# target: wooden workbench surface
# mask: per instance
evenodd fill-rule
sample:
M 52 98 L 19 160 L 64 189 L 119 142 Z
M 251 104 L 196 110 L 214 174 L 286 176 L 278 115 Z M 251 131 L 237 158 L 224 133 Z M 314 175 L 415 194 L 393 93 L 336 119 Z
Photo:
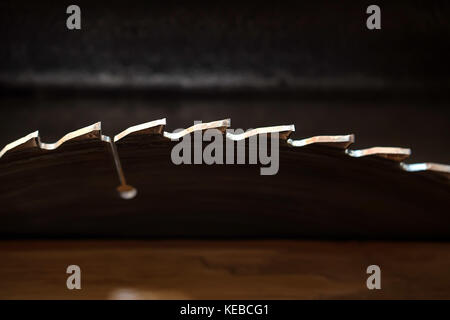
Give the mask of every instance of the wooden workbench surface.
M 268 240 L 234 241 L 151 240 L 141 241 L 71 240 L 37 241 L 0 241 L 0 299 L 232 299 L 353 299 L 450 298 L 450 243 L 340 242 L 320 242 L 293 240 Z M 372 264 L 380 265 L 381 271 L 381 290 L 368 290 L 366 286 L 366 267 Z M 81 290 L 68 290 L 66 286 L 66 267 L 73 264 L 81 267 Z

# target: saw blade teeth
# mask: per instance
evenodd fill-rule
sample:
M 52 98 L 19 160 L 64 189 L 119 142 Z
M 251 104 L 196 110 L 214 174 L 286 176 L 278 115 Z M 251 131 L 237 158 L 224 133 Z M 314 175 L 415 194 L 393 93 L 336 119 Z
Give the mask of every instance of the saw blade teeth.
M 198 131 L 203 131 L 209 129 L 217 129 L 221 131 L 221 132 L 225 132 L 226 128 L 230 127 L 231 123 L 231 119 L 222 119 L 224 120 L 220 120 L 211 122 L 194 124 L 194 125 L 186 129 L 182 130 L 178 132 L 172 132 L 172 133 L 164 131 L 163 136 L 171 140 L 177 140 L 188 134 Z
M 313 144 L 323 145 L 327 146 L 341 149 L 345 149 L 355 141 L 355 137 L 353 133 L 348 135 L 316 136 L 311 137 L 299 140 L 288 139 L 288 144 L 294 147 L 301 147 Z
M 97 139 L 107 143 L 110 147 L 114 161 L 122 186 L 130 187 L 125 198 L 135 196 L 135 190 L 126 184 L 125 177 L 120 163 L 120 159 L 115 146 L 115 142 L 122 143 L 127 136 L 138 135 L 159 135 L 171 140 L 177 140 L 188 134 L 209 129 L 217 129 L 226 134 L 226 138 L 234 141 L 238 141 L 262 134 L 278 133 L 280 139 L 293 147 L 302 147 L 310 145 L 321 145 L 345 150 L 346 154 L 352 157 L 380 157 L 399 163 L 402 170 L 409 172 L 423 172 L 446 177 L 450 179 L 450 165 L 429 162 L 409 164 L 402 162 L 411 155 L 411 150 L 407 148 L 393 147 L 374 147 L 363 149 L 347 149 L 355 140 L 355 134 L 339 135 L 320 135 L 297 140 L 289 138 L 295 130 L 295 125 L 281 125 L 255 128 L 242 133 L 234 133 L 227 130 L 231 124 L 231 119 L 225 119 L 209 122 L 195 124 L 189 128 L 174 132 L 165 132 L 166 118 L 162 118 L 130 127 L 111 138 L 101 133 L 101 121 L 68 133 L 54 143 L 41 142 L 39 131 L 35 131 L 6 145 L 0 151 L 0 159 L 6 154 L 28 149 L 45 150 L 51 151 L 57 149 L 66 142 Z
M 350 156 L 360 158 L 358 157 L 374 156 L 383 158 L 394 161 L 400 162 L 407 158 L 411 155 L 411 149 L 407 148 L 391 147 L 372 147 L 372 148 L 353 150 L 347 149 L 345 152 Z
M 65 135 L 55 143 L 45 143 L 41 142 L 39 145 L 41 149 L 48 150 L 55 150 L 63 144 L 69 141 L 85 140 L 90 139 L 97 139 L 102 140 L 101 127 L 101 121 L 77 130 L 71 132 Z
M 8 153 L 6 152 L 11 152 L 19 150 L 31 148 L 35 148 L 39 147 L 39 131 L 35 131 L 31 133 L 8 144 L 0 151 L 0 158 L 2 158 L 4 154 Z
M 114 142 L 117 142 L 126 137 L 126 136 L 138 134 L 162 134 L 164 130 L 166 123 L 166 118 L 156 120 L 152 121 L 130 127 L 118 134 L 114 136 Z
M 39 131 L 36 131 L 9 144 L 4 147 L 0 152 L 0 158 L 8 152 L 18 151 L 19 150 L 35 148 L 43 150 L 55 150 L 63 144 L 68 141 L 91 139 L 101 139 L 101 122 L 98 122 L 88 126 L 71 132 L 65 135 L 55 143 L 49 143 L 41 142 Z
M 243 133 L 236 134 L 229 132 L 226 133 L 226 138 L 234 141 L 238 141 L 243 140 L 247 138 L 261 134 L 279 133 L 280 140 L 287 140 L 291 134 L 291 133 L 295 131 L 295 125 L 278 125 L 280 126 L 262 127 L 258 128 L 249 130 Z
M 403 170 L 410 172 L 426 172 L 438 174 L 450 179 L 450 165 L 441 164 L 437 163 L 426 162 L 424 163 L 415 163 L 411 164 L 401 163 L 400 165 Z

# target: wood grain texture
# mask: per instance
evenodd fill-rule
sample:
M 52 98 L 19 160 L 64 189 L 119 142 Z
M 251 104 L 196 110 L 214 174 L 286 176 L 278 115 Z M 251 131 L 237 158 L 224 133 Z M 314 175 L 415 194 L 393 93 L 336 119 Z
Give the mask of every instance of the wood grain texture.
M 0 299 L 7 299 L 232 299 L 404 299 L 433 298 L 450 299 L 450 243 L 388 242 L 320 242 L 283 240 L 235 241 L 84 241 L 4 241 L 0 243 Z M 82 290 L 66 290 L 66 267 L 72 264 L 80 265 L 82 272 Z M 372 264 L 380 265 L 382 273 L 382 289 L 369 291 L 366 287 L 366 267 Z

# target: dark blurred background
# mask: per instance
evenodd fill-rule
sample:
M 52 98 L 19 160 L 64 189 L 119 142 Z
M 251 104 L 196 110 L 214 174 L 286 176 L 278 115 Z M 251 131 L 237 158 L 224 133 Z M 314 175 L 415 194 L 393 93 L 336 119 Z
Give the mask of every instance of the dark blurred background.
M 411 147 L 414 151 L 410 161 L 429 161 L 449 163 L 450 70 L 449 55 L 450 29 L 450 1 L 300 1 L 296 3 L 258 2 L 191 2 L 101 1 L 1 1 L 0 6 L 0 146 L 39 128 L 44 141 L 52 142 L 67 132 L 100 120 L 105 134 L 114 135 L 129 126 L 167 116 L 167 130 L 190 126 L 194 120 L 208 121 L 231 116 L 233 127 L 242 128 L 292 123 L 296 125 L 295 138 L 324 134 L 356 134 L 355 149 L 374 145 Z M 66 7 L 75 3 L 81 7 L 81 30 L 66 29 Z M 372 3 L 381 7 L 381 30 L 367 30 L 366 25 L 366 9 Z

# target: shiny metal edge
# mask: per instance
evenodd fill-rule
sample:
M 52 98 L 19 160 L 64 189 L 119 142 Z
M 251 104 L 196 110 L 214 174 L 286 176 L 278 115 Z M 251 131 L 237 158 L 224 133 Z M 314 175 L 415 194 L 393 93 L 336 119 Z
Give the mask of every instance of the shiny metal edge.
M 101 121 L 93 124 L 71 132 L 65 135 L 56 142 L 54 143 L 45 143 L 40 141 L 39 131 L 36 131 L 14 141 L 5 146 L 0 152 L 0 158 L 4 156 L 6 153 L 11 152 L 19 148 L 24 147 L 29 144 L 28 148 L 39 148 L 45 150 L 54 150 L 58 148 L 63 144 L 68 141 L 77 139 L 83 137 L 93 138 L 97 138 L 101 139 Z
M 161 118 L 163 119 L 160 119 L 148 122 L 130 127 L 126 129 L 120 133 L 114 136 L 114 142 L 117 142 L 127 136 L 131 134 L 137 133 L 152 128 L 160 126 L 165 126 L 166 124 L 166 118 Z
M 400 165 L 402 169 L 408 172 L 426 172 L 441 175 L 446 177 L 450 179 L 450 165 L 441 164 L 439 163 L 426 162 L 422 163 L 411 163 L 413 164 L 401 163 Z
M 294 147 L 301 147 L 313 144 L 319 144 L 342 149 L 345 149 L 355 141 L 355 137 L 353 133 L 348 135 L 331 135 L 315 136 L 299 140 L 288 139 L 287 142 L 290 145 Z
M 239 134 L 235 134 L 231 132 L 226 132 L 226 138 L 234 141 L 238 141 L 243 140 L 247 138 L 261 134 L 280 133 L 280 139 L 287 140 L 291 133 L 295 131 L 295 125 L 278 125 L 280 126 L 262 127 L 258 128 L 249 130 L 245 132 Z
M 8 144 L 0 151 L 0 157 L 1 159 L 5 153 L 12 151 L 25 146 L 29 143 L 33 144 L 29 147 L 37 147 L 39 144 L 39 131 L 35 131 L 31 133 Z
M 109 146 L 119 180 L 121 184 L 116 188 L 121 198 L 126 199 L 131 199 L 135 197 L 137 193 L 136 189 L 126 183 L 125 176 L 123 172 L 120 160 L 114 141 L 108 136 L 102 135 L 101 130 L 101 121 L 74 131 L 70 132 L 65 135 L 55 143 L 45 143 L 40 141 L 39 131 L 36 131 L 12 142 L 4 147 L 0 152 L 0 158 L 4 156 L 7 153 L 19 149 L 36 148 L 38 149 L 52 151 L 57 149 L 66 142 L 81 139 L 98 139 L 104 142 Z
M 194 124 L 194 125 L 186 129 L 180 130 L 182 131 L 172 132 L 173 133 L 164 131 L 163 134 L 164 137 L 174 141 L 176 141 L 186 135 L 197 131 L 201 131 L 209 129 L 218 129 L 222 131 L 223 131 L 231 125 L 231 119 L 222 119 L 224 120 L 212 121 L 214 122 L 200 123 Z
M 352 150 L 348 149 L 345 151 L 349 156 L 354 157 L 358 157 L 375 156 L 391 160 L 400 162 L 407 158 L 411 155 L 411 149 L 407 148 L 391 147 L 372 147 L 366 149 Z

